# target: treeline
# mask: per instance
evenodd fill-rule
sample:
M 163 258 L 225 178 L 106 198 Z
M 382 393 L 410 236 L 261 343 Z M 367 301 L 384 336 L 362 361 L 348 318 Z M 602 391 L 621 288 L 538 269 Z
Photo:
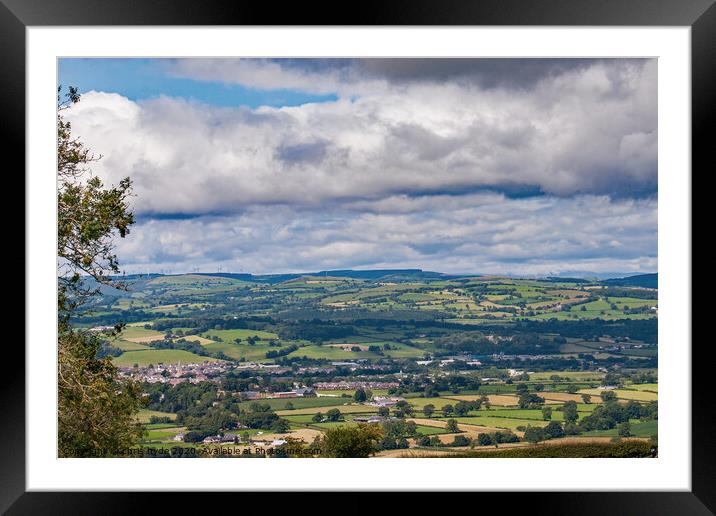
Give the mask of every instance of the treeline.
M 545 337 L 535 333 L 517 333 L 508 338 L 502 338 L 495 342 L 489 339 L 479 332 L 453 332 L 440 337 L 434 341 L 437 346 L 451 352 L 456 352 L 488 355 L 493 353 L 516 354 L 542 354 L 559 353 L 560 345 L 564 343 L 564 337 Z
M 219 351 L 212 351 L 208 350 L 197 341 L 188 341 L 182 338 L 173 341 L 165 339 L 165 340 L 154 341 L 147 343 L 151 348 L 158 349 L 167 349 L 182 350 L 190 352 L 200 356 L 210 357 L 224 360 L 233 361 L 234 359 Z
M 633 288 L 607 287 L 606 288 L 596 291 L 599 295 L 610 297 L 622 297 L 643 299 L 658 300 L 658 291 L 654 290 Z
M 297 345 L 294 344 L 287 347 L 277 350 L 271 350 L 265 353 L 265 357 L 269 359 L 284 356 L 289 354 L 299 349 Z

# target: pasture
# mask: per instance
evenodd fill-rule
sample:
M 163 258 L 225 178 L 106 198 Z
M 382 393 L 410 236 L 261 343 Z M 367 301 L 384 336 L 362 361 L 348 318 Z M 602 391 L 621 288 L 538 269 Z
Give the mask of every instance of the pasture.
M 142 423 L 148 423 L 152 416 L 161 417 L 167 417 L 172 420 L 176 420 L 176 414 L 145 409 L 140 409 L 138 413 L 138 421 Z
M 175 364 L 180 362 L 185 364 L 194 363 L 201 363 L 205 361 L 215 361 L 219 360 L 211 357 L 197 355 L 188 351 L 171 349 L 148 349 L 137 351 L 128 351 L 117 357 L 111 358 L 114 365 L 122 367 L 130 367 L 136 364 L 140 366 L 147 366 L 151 364 Z
M 656 401 L 658 397 L 657 393 L 644 390 L 641 391 L 637 390 L 615 389 L 611 391 L 616 394 L 618 399 L 624 400 L 649 401 Z M 577 392 L 589 394 L 592 396 L 593 401 L 596 401 L 596 397 L 599 397 L 603 390 L 597 389 L 582 389 Z

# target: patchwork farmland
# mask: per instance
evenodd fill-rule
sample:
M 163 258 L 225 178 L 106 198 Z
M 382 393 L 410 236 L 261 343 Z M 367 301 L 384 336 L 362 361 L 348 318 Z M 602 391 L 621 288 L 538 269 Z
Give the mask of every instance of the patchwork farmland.
M 550 446 L 561 454 L 574 443 L 601 443 L 618 447 L 620 442 L 658 442 L 657 288 L 640 285 L 632 287 L 585 279 L 525 279 L 491 276 L 451 276 L 406 269 L 402 271 L 343 271 L 332 273 L 262 276 L 223 274 L 156 275 L 129 277 L 127 291 L 104 289 L 91 311 L 72 322 L 101 339 L 100 354 L 112 362 L 125 380 L 139 383 L 148 403 L 139 420 L 146 432 L 137 446 L 146 453 L 155 449 L 183 457 L 193 453 L 241 456 L 264 453 L 294 456 L 348 456 L 353 452 L 331 450 L 331 441 L 342 432 L 371 441 L 371 456 L 451 456 L 487 450 Z

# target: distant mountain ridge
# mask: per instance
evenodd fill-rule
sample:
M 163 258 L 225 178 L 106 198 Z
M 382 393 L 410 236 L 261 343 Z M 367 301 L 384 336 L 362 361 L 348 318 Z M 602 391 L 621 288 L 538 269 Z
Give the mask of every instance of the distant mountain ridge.
M 256 275 L 245 273 L 194 273 L 197 275 L 221 277 L 249 281 L 267 283 L 278 283 L 307 276 L 324 277 L 336 277 L 358 279 L 373 280 L 386 278 L 401 279 L 451 279 L 465 277 L 477 277 L 481 276 L 477 274 L 467 275 L 453 275 L 419 269 L 382 269 L 360 270 L 345 269 L 343 270 L 335 270 L 315 272 L 276 274 L 266 274 Z
M 146 280 L 166 276 L 173 276 L 192 275 L 227 278 L 251 282 L 275 284 L 308 276 L 315 277 L 336 277 L 369 280 L 376 280 L 381 279 L 398 281 L 428 279 L 434 280 L 468 278 L 485 276 L 481 274 L 450 274 L 418 269 L 375 269 L 363 270 L 342 269 L 314 272 L 287 273 L 271 274 L 261 274 L 218 272 L 214 273 L 202 272 L 179 274 L 165 274 L 153 273 L 128 275 L 115 278 L 127 280 Z M 658 288 L 658 273 L 652 273 L 604 279 L 600 279 L 585 275 L 587 277 L 569 276 L 549 276 L 538 278 L 544 281 L 572 281 L 578 283 L 593 283 L 611 286 L 630 286 L 646 288 Z
M 607 285 L 614 286 L 631 286 L 658 289 L 658 273 L 653 273 L 649 274 L 643 274 L 625 277 L 623 278 L 616 278 L 604 280 L 600 283 Z

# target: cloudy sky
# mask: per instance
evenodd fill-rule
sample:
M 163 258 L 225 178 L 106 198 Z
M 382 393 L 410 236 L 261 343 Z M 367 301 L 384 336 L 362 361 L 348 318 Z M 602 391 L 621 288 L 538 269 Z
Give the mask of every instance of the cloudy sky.
M 117 244 L 120 263 L 127 272 L 228 271 L 258 273 L 314 271 L 347 268 L 417 268 L 452 273 L 491 273 L 525 275 L 657 271 L 657 60 L 514 59 L 67 59 L 59 61 L 59 84 L 77 86 L 83 93 L 81 102 L 65 113 L 75 132 L 101 159 L 92 170 L 109 184 L 129 175 L 135 184 L 132 205 L 138 221 L 128 237 Z

